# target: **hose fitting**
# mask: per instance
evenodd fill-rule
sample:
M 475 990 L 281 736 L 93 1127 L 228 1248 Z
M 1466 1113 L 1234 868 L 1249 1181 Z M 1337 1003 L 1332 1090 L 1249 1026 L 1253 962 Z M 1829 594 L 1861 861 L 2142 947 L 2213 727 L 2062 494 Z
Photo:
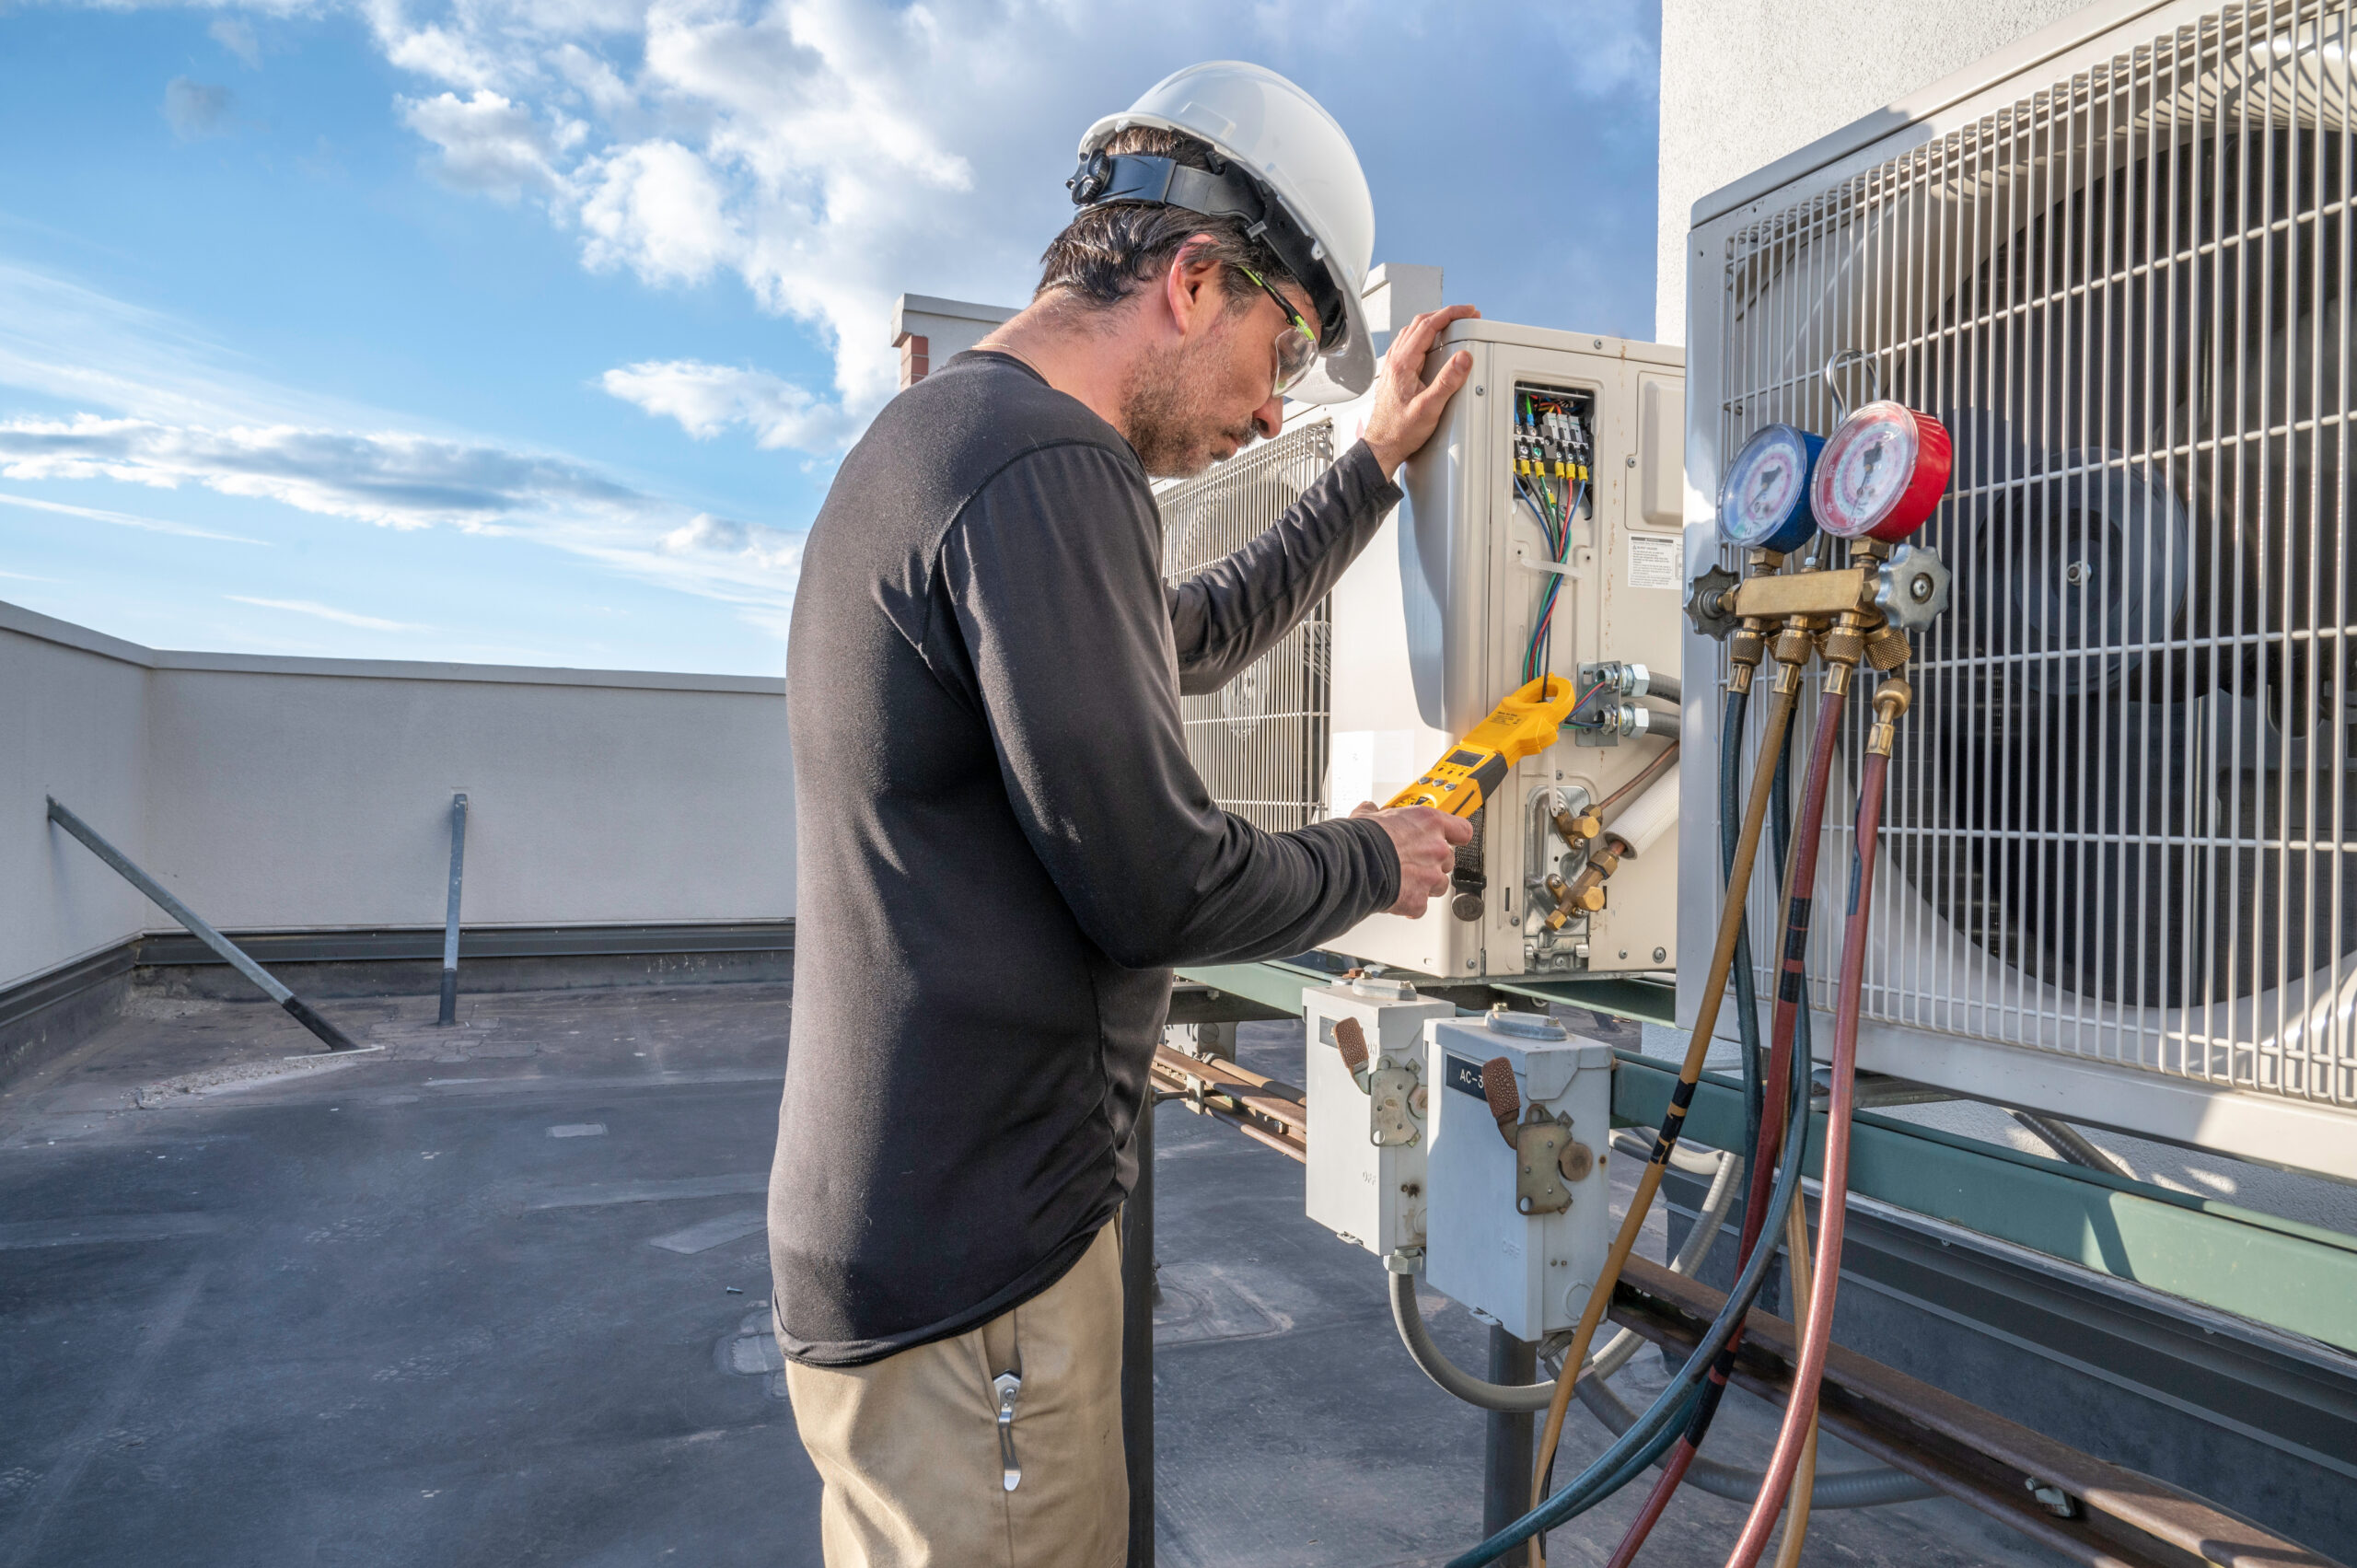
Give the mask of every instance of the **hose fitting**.
M 1824 679 L 1827 691 L 1839 695 L 1846 693 L 1856 667 L 1867 660 L 1879 637 L 1885 657 L 1890 653 L 1887 638 L 1880 638 L 1887 624 L 1881 613 L 1852 609 L 1840 612 L 1822 638 L 1820 651 L 1829 667 Z M 1852 542 L 1849 558 L 1853 565 L 1875 565 L 1887 555 L 1889 547 L 1880 540 L 1863 539 Z M 1904 650 L 1906 641 L 1901 636 L 1898 645 Z
M 1875 718 L 1867 738 L 1867 750 L 1871 754 L 1887 758 L 1892 754 L 1897 720 L 1911 706 L 1912 686 L 1903 679 L 1894 676 L 1886 678 L 1877 687 L 1873 701 Z
M 1602 816 L 1591 805 L 1576 816 L 1567 808 L 1559 808 L 1552 815 L 1553 825 L 1567 845 L 1575 850 L 1585 846 L 1603 831 Z
M 1584 913 L 1593 913 L 1604 909 L 1606 900 L 1603 884 L 1618 870 L 1629 847 L 1627 841 L 1616 833 L 1608 834 L 1591 849 L 1587 864 L 1558 896 L 1558 913 L 1569 908 Z M 1560 878 L 1550 878 L 1550 892 L 1554 893 L 1553 883 Z
M 1788 668 L 1805 667 L 1816 651 L 1815 633 L 1806 617 L 1797 615 L 1788 619 L 1774 638 L 1771 646 L 1772 655 L 1779 664 Z

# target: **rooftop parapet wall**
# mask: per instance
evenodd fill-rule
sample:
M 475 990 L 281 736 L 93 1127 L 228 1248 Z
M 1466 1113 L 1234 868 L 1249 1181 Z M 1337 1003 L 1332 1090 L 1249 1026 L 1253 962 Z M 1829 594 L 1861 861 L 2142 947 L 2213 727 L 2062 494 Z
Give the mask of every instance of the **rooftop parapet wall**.
M 794 797 L 782 679 L 158 652 L 0 603 L 0 988 L 15 984 L 170 923 L 44 816 L 52 793 L 216 925 L 232 930 L 324 930 L 439 924 L 446 902 L 450 796 L 470 796 L 464 918 L 468 926 L 765 921 L 794 913 Z

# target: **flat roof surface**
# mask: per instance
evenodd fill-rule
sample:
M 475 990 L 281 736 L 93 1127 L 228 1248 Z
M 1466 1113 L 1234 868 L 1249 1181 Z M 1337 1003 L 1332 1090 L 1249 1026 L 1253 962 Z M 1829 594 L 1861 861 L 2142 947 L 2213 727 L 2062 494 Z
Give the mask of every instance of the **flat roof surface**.
M 113 1562 L 818 1565 L 817 1487 L 776 1376 L 761 1213 L 791 1005 L 790 985 L 517 993 L 465 999 L 463 1028 L 435 1029 L 433 998 L 331 1002 L 321 1009 L 380 1052 L 325 1066 L 286 1060 L 313 1042 L 274 1006 L 134 994 L 126 1016 L 53 1068 L 0 1096 L 0 1566 Z M 1437 1564 L 1479 1536 L 1482 1417 L 1429 1385 L 1396 1342 L 1381 1264 L 1303 1217 L 1301 1167 L 1174 1104 L 1158 1111 L 1158 1560 L 1188 1567 Z M 1955 1502 L 1817 1516 L 1806 1562 L 2059 1563 Z M 1655 1535 L 1646 1563 L 1717 1564 L 1741 1523 L 1737 1505 L 1687 1489 Z M 1552 1540 L 1555 1565 L 1602 1563 L 1641 1497 L 1633 1487 Z M 1729 1463 L 1764 1458 L 1774 1412 L 1736 1392 L 1706 1451 Z M 1245 1064 L 1300 1082 L 1299 1025 L 1245 1025 Z M 1483 1330 L 1460 1307 L 1427 1297 L 1436 1339 L 1465 1365 L 1483 1366 Z M 1558 1474 L 1602 1451 L 1604 1433 L 1575 1408 Z M 1664 1380 L 1656 1355 L 1643 1351 L 1614 1385 L 1634 1399 Z M 1828 1469 L 1861 1462 L 1829 1439 Z

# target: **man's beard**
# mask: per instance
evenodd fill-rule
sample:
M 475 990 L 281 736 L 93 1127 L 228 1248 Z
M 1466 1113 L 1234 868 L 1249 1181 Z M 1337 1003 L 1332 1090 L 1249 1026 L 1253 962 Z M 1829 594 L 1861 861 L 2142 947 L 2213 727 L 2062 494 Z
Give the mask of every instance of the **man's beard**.
M 1210 354 L 1216 338 L 1178 347 L 1153 349 L 1138 362 L 1120 406 L 1126 433 L 1148 475 L 1157 478 L 1190 478 L 1210 467 L 1222 442 L 1239 450 L 1258 433 L 1248 415 L 1240 425 L 1222 425 L 1202 384 L 1217 364 Z

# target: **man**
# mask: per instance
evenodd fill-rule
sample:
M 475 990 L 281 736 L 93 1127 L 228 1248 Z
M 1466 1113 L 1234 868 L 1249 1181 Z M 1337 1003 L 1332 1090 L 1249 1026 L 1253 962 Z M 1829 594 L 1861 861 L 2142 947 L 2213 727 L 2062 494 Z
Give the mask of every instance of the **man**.
M 1253 959 L 1308 949 L 1382 910 L 1413 917 L 1442 892 L 1467 824 L 1430 810 L 1375 811 L 1272 836 L 1215 808 L 1186 757 L 1178 694 L 1217 690 L 1313 609 L 1399 499 L 1391 475 L 1427 439 L 1470 365 L 1458 354 L 1426 388 L 1419 374 L 1437 332 L 1469 308 L 1422 317 L 1397 336 L 1360 440 L 1279 523 L 1237 553 L 1171 590 L 1160 581 L 1161 530 L 1148 476 L 1187 476 L 1280 429 L 1283 390 L 1323 361 L 1322 396 L 1363 389 L 1375 373 L 1356 293 L 1372 249 L 1372 206 L 1348 140 L 1306 93 L 1273 74 L 1226 63 L 1180 73 L 1085 142 L 1074 223 L 1049 248 L 1032 306 L 889 404 L 842 465 L 807 547 L 789 645 L 789 711 L 796 773 L 799 886 L 795 1014 L 769 1209 L 777 1329 L 800 1433 L 825 1482 L 821 1533 L 830 1568 L 1119 1568 L 1126 1547 L 1116 1214 L 1136 1175 L 1132 1143 L 1177 963 Z

